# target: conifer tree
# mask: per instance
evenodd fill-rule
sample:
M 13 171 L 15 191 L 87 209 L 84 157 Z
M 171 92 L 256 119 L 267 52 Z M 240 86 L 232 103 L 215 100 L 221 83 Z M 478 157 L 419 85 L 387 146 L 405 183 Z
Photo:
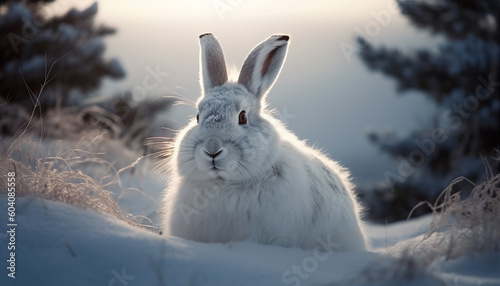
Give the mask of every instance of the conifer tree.
M 115 33 L 115 29 L 105 26 L 97 26 L 94 22 L 98 7 L 96 2 L 83 11 L 72 9 L 60 16 L 50 15 L 48 6 L 52 0 L 30 0 L 28 1 L 0 1 L 0 100 L 3 104 L 10 103 L 33 106 L 38 104 L 44 109 L 55 105 L 57 101 L 63 106 L 76 103 L 90 91 L 98 88 L 103 78 L 108 77 L 117 79 L 124 77 L 125 73 L 119 62 L 115 59 L 108 59 L 104 57 L 105 45 L 102 38 Z M 70 97 L 72 91 L 80 91 L 77 96 Z M 40 96 L 40 103 L 33 95 Z M 43 94 L 39 94 L 44 83 Z
M 500 51 L 500 1 L 438 1 L 398 1 L 399 8 L 415 27 L 426 30 L 444 40 L 436 50 L 422 48 L 412 52 L 402 51 L 396 48 L 375 47 L 359 36 L 358 43 L 361 47 L 360 57 L 371 70 L 381 72 L 395 80 L 400 94 L 413 89 L 432 100 L 438 107 L 438 111 L 427 125 L 404 136 L 376 131 L 369 134 L 369 140 L 399 163 L 397 172 L 385 171 L 385 183 L 362 190 L 372 219 L 384 221 L 406 219 L 412 207 L 422 200 L 434 203 L 440 193 L 456 178 L 462 176 L 477 184 L 492 172 L 498 173 L 499 161 L 491 158 L 499 158 L 500 140 L 500 100 L 499 96 L 500 82 L 498 74 Z M 463 181 L 454 186 L 454 191 L 460 190 L 463 198 L 473 185 Z M 425 208 L 419 208 L 417 214 L 426 213 Z M 491 168 L 488 172 L 488 163 Z

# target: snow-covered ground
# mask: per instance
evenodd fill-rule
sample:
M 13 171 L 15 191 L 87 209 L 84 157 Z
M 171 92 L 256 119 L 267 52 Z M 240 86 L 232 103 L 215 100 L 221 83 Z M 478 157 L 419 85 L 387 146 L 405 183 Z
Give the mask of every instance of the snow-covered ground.
M 0 285 L 311 285 L 500 285 L 500 253 L 483 253 L 451 260 L 438 259 L 427 265 L 415 254 L 403 255 L 410 245 L 418 244 L 431 222 L 430 216 L 385 226 L 368 224 L 368 233 L 374 247 L 371 252 L 355 253 L 326 253 L 258 244 L 246 241 L 227 244 L 205 244 L 172 237 L 166 237 L 130 225 L 109 215 L 81 209 L 59 202 L 38 199 L 18 198 L 16 206 L 16 279 L 7 277 L 6 264 L 8 239 L 6 235 L 7 211 L 0 212 L 1 232 L 0 253 L 4 265 L 0 279 Z M 7 206 L 7 197 L 1 196 L 0 205 Z M 420 243 L 428 243 L 429 239 Z
M 0 254 L 2 269 L 0 273 L 0 285 L 113 285 L 117 286 L 138 285 L 409 285 L 500 285 L 500 252 L 475 252 L 465 251 L 460 255 L 450 259 L 446 252 L 446 245 L 440 246 L 449 229 L 445 228 L 439 233 L 425 238 L 433 221 L 432 215 L 388 225 L 367 224 L 366 228 L 372 247 L 369 252 L 353 253 L 307 251 L 296 248 L 286 248 L 270 245 L 262 245 L 247 241 L 224 244 L 195 242 L 173 237 L 166 237 L 150 230 L 131 225 L 111 215 L 83 209 L 61 202 L 19 196 L 16 201 L 15 260 L 15 279 L 8 277 L 9 252 L 8 197 L 0 194 Z M 138 221 L 148 224 L 158 225 L 158 204 L 163 186 L 160 175 L 149 171 L 153 168 L 150 161 L 142 160 L 131 168 L 126 168 L 120 172 L 121 183 L 108 186 L 124 213 L 130 213 L 138 217 Z M 97 164 L 78 169 L 96 179 L 106 171 Z M 118 169 L 131 164 L 137 157 L 132 156 L 117 157 L 122 161 L 114 161 Z M 38 149 L 43 157 L 51 153 L 43 149 L 53 143 L 45 143 Z M 118 149 L 114 144 L 107 149 Z M 116 157 L 106 152 L 107 156 Z

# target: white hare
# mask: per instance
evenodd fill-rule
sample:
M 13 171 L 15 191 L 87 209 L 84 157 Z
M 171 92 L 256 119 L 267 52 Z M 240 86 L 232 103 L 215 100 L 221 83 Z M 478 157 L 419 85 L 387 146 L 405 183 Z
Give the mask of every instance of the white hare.
M 277 78 L 286 57 L 289 35 L 273 35 L 255 47 L 245 60 L 237 82 L 229 82 L 222 48 L 214 36 L 209 33 L 200 35 L 200 77 L 203 94 L 197 103 L 198 115 L 175 138 L 172 155 L 169 160 L 170 179 L 164 199 L 163 229 L 166 234 L 202 242 L 225 242 L 249 240 L 264 244 L 271 244 L 308 249 L 317 248 L 325 250 L 352 251 L 365 250 L 366 244 L 360 214 L 361 209 L 354 195 L 348 172 L 319 151 L 309 147 L 290 132 L 266 110 L 265 96 Z M 331 249 L 325 249 L 326 242 Z

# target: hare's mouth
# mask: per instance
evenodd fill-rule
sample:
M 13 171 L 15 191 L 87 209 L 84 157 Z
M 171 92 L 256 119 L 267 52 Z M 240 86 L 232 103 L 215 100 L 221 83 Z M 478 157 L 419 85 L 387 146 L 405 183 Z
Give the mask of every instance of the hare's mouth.
M 225 178 L 224 173 L 225 172 L 220 169 L 219 169 L 215 166 L 213 166 L 209 171 L 209 175 L 211 178 L 212 179 L 218 181 L 226 181 L 227 178 Z
M 218 180 L 229 181 L 234 179 L 234 166 L 232 158 L 228 157 L 228 154 L 232 151 L 230 146 L 223 146 L 215 143 L 219 142 L 214 139 L 213 144 L 203 145 L 198 146 L 194 157 L 197 168 L 201 177 L 212 180 Z

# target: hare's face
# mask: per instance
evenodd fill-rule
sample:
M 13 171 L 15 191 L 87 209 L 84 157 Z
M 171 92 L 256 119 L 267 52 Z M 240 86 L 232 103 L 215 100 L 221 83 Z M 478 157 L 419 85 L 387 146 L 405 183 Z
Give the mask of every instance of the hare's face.
M 179 174 L 191 180 L 214 180 L 234 182 L 248 181 L 269 171 L 274 161 L 277 150 L 278 135 L 268 120 L 264 119 L 260 114 L 265 95 L 274 83 L 285 59 L 289 37 L 285 35 L 275 35 L 256 46 L 250 53 L 244 61 L 237 83 L 228 82 L 227 71 L 222 49 L 216 38 L 211 34 L 201 34 L 200 39 L 200 78 L 204 95 L 199 102 L 197 119 L 192 121 L 179 136 L 177 140 L 175 160 Z
M 231 182 L 248 180 L 265 170 L 272 160 L 276 142 L 275 133 L 269 123 L 260 116 L 260 108 L 254 96 L 249 93 L 242 85 L 227 83 L 212 90 L 199 102 L 197 119 L 182 139 L 179 155 L 177 159 L 178 169 L 183 176 L 188 176 L 194 180 L 217 180 Z

